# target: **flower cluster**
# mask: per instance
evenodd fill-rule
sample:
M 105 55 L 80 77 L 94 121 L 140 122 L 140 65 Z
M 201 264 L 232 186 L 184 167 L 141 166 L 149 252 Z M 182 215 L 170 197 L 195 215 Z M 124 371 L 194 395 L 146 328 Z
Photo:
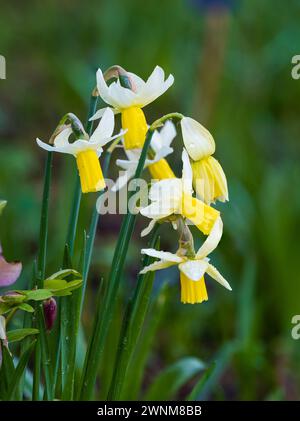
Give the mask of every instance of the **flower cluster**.
M 144 167 L 148 169 L 152 182 L 148 197 L 150 204 L 139 209 L 141 214 L 150 219 L 149 226 L 142 231 L 142 236 L 148 234 L 157 223 L 168 222 L 179 233 L 179 247 L 175 254 L 168 252 L 151 249 L 142 249 L 142 253 L 159 260 L 142 269 L 141 273 L 166 268 L 173 265 L 178 265 L 181 285 L 181 302 L 186 303 L 199 303 L 208 299 L 204 276 L 205 272 L 226 288 L 231 289 L 228 283 L 209 261 L 208 255 L 216 248 L 222 236 L 223 224 L 219 211 L 210 205 L 218 200 L 224 202 L 228 200 L 228 191 L 226 178 L 220 163 L 212 156 L 215 152 L 215 142 L 210 132 L 194 119 L 178 113 L 167 114 L 149 127 L 143 108 L 161 96 L 175 82 L 172 75 L 166 78 L 163 70 L 157 66 L 146 82 L 133 73 L 127 72 L 119 66 L 113 66 L 104 73 L 99 69 L 96 76 L 97 87 L 93 94 L 100 96 L 107 106 L 97 111 L 90 121 L 101 119 L 91 137 L 83 130 L 73 114 L 62 120 L 55 133 L 52 144 L 43 143 L 37 138 L 37 144 L 46 150 L 72 154 L 76 159 L 83 193 L 102 191 L 106 185 L 99 161 L 104 146 L 111 142 L 115 146 L 120 141 L 127 159 L 117 159 L 116 163 L 123 171 L 111 189 L 115 192 L 123 188 L 134 175 L 138 166 L 147 133 L 151 131 L 151 138 Z M 179 132 L 183 140 L 182 157 L 183 167 L 181 178 L 177 177 L 171 166 L 166 159 L 173 151 L 171 144 Z M 207 237 L 199 250 L 195 251 L 193 238 L 188 225 L 193 224 Z M 114 135 L 115 115 L 121 113 L 121 131 Z M 76 137 L 70 142 L 70 135 Z

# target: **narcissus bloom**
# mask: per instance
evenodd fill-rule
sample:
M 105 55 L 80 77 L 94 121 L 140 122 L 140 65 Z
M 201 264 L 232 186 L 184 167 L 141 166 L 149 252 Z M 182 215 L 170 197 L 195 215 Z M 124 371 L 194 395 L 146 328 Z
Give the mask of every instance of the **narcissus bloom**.
M 69 154 L 73 155 L 76 159 L 78 169 L 80 177 L 82 192 L 84 193 L 100 191 L 105 188 L 105 182 L 99 160 L 99 158 L 103 150 L 102 147 L 112 140 L 124 134 L 124 132 L 121 132 L 113 137 L 112 135 L 114 128 L 114 116 L 113 112 L 110 108 L 106 108 L 100 121 L 97 127 L 89 139 L 78 139 L 72 143 L 69 143 L 69 138 L 72 133 L 72 128 L 65 128 L 61 133 L 57 135 L 54 141 L 54 146 L 45 143 L 38 139 L 37 140 L 38 145 L 45 150 Z
M 214 157 L 210 156 L 215 152 L 215 142 L 210 132 L 194 119 L 187 117 L 183 117 L 181 121 L 181 125 L 184 144 L 192 160 L 193 180 L 193 185 L 198 197 L 208 204 L 213 203 L 217 200 L 224 202 L 228 200 L 228 190 L 226 177 L 222 168 L 218 161 Z
M 176 178 L 171 168 L 168 163 L 164 158 L 173 152 L 173 149 L 170 145 L 176 135 L 175 125 L 169 121 L 167 121 L 161 130 L 153 133 L 150 146 L 151 155 L 153 155 L 153 159 L 146 159 L 145 165 L 150 172 L 153 179 L 159 180 L 169 178 Z M 128 160 L 117 159 L 116 164 L 124 170 L 124 174 L 118 178 L 112 189 L 114 192 L 120 189 L 127 183 L 129 179 L 133 177 L 137 168 L 141 152 L 141 149 L 125 150 Z
M 152 203 L 148 206 L 140 210 L 140 214 L 152 219 L 148 227 L 142 232 L 142 236 L 148 234 L 157 221 L 168 217 L 172 215 L 181 215 L 191 221 L 200 230 L 205 234 L 209 234 L 216 220 L 219 216 L 219 212 L 198 199 L 192 196 L 193 192 L 192 183 L 192 170 L 187 152 L 184 148 L 182 155 L 183 167 L 181 179 L 177 178 L 164 179 L 152 185 L 148 195 Z
M 122 128 L 127 130 L 124 137 L 124 144 L 126 149 L 131 149 L 142 148 L 148 128 L 146 120 L 142 108 L 152 102 L 164 93 L 174 82 L 174 78 L 171 74 L 165 81 L 165 75 L 163 70 L 157 65 L 154 70 L 146 82 L 134 73 L 126 72 L 132 84 L 132 89 L 121 86 L 119 79 L 108 86 L 100 69 L 97 72 L 97 87 L 99 94 L 104 101 L 113 107 L 115 113 L 121 113 Z M 94 119 L 100 118 L 104 110 L 100 110 L 91 118 Z
M 208 254 L 212 252 L 217 246 L 221 238 L 222 234 L 223 226 L 220 216 L 216 221 L 210 234 L 193 258 L 182 256 L 168 252 L 160 251 L 153 249 L 141 249 L 142 253 L 152 257 L 159 258 L 160 260 L 153 263 L 148 266 L 144 267 L 140 273 L 144 274 L 150 271 L 154 271 L 170 267 L 170 266 L 177 265 L 180 272 L 181 294 L 181 301 L 184 303 L 194 304 L 209 300 L 207 293 L 204 277 L 205 272 L 227 289 L 232 290 L 229 284 L 214 266 L 209 263 Z

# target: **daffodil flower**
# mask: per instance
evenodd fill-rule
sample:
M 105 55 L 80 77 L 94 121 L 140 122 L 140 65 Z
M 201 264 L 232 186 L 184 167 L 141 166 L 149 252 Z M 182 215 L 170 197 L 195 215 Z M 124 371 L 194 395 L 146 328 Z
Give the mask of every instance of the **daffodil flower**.
M 184 144 L 192 160 L 193 180 L 193 185 L 198 197 L 208 204 L 213 203 L 217 200 L 224 202 L 228 200 L 228 190 L 226 177 L 222 168 L 218 161 L 211 155 L 215 152 L 215 142 L 210 132 L 194 119 L 187 117 L 183 117 L 181 121 L 181 127 Z
M 182 155 L 183 167 L 181 179 L 177 178 L 164 179 L 152 185 L 149 192 L 149 198 L 152 203 L 146 207 L 141 209 L 140 213 L 144 216 L 152 219 L 148 227 L 142 232 L 142 236 L 148 234 L 157 221 L 168 217 L 172 215 L 181 215 L 189 220 L 200 230 L 206 235 L 209 234 L 216 220 L 219 216 L 219 212 L 193 196 L 192 179 L 192 170 L 187 152 L 184 148 Z
M 174 124 L 168 120 L 161 130 L 154 132 L 151 141 L 150 148 L 153 155 L 153 159 L 146 159 L 145 166 L 150 171 L 152 178 L 158 180 L 168 178 L 175 178 L 175 176 L 165 157 L 172 153 L 173 149 L 170 145 L 176 135 L 176 130 Z M 140 158 L 141 150 L 134 149 L 136 150 L 125 150 L 128 160 L 124 160 L 118 159 L 116 162 L 119 167 L 121 167 L 124 172 L 117 180 L 112 189 L 113 191 L 117 191 L 127 184 L 128 180 L 134 176 Z
M 89 139 L 78 139 L 72 143 L 69 143 L 69 138 L 72 133 L 72 128 L 67 128 L 61 131 L 55 138 L 53 146 L 43 142 L 39 139 L 37 139 L 38 145 L 45 150 L 69 154 L 73 155 L 76 159 L 78 169 L 81 183 L 82 192 L 84 193 L 100 191 L 105 188 L 105 182 L 99 160 L 99 158 L 103 150 L 102 147 L 112 140 L 123 135 L 125 131 L 123 131 L 113 137 L 112 135 L 114 128 L 114 116 L 113 112 L 110 108 L 106 108 L 100 121 L 97 127 Z
M 217 247 L 222 235 L 223 226 L 221 218 L 218 217 L 212 229 L 210 234 L 193 258 L 172 253 L 153 249 L 142 249 L 140 253 L 153 257 L 161 259 L 153 263 L 148 266 L 144 267 L 140 273 L 144 274 L 150 271 L 154 271 L 170 267 L 170 266 L 177 265 L 180 272 L 181 294 L 181 302 L 191 304 L 200 303 L 208 300 L 208 296 L 204 278 L 204 274 L 206 273 L 227 289 L 232 290 L 229 284 L 214 266 L 209 263 L 209 259 L 207 256 Z
M 165 92 L 174 82 L 174 78 L 171 74 L 165 81 L 165 75 L 163 70 L 157 65 L 154 70 L 146 82 L 134 73 L 126 72 L 132 84 L 132 90 L 121 86 L 119 79 L 108 86 L 100 69 L 97 72 L 97 87 L 99 94 L 104 101 L 113 107 L 115 113 L 121 113 L 122 127 L 126 132 L 124 138 L 124 145 L 126 149 L 131 149 L 142 148 L 148 128 L 146 120 L 142 108 L 151 103 Z M 92 120 L 96 119 L 102 116 L 104 110 L 100 109 L 92 118 Z

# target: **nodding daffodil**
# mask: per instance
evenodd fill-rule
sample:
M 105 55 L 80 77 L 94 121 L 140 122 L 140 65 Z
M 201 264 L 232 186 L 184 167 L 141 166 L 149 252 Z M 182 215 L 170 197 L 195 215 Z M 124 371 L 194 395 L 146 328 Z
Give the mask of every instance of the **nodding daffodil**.
M 157 180 L 169 178 L 176 178 L 171 168 L 168 163 L 164 158 L 173 152 L 173 148 L 170 146 L 172 141 L 176 135 L 176 130 L 174 124 L 168 120 L 160 131 L 155 131 L 152 137 L 150 147 L 152 159 L 146 159 L 145 165 L 150 172 L 152 177 Z M 118 178 L 112 189 L 114 191 L 121 189 L 128 181 L 128 180 L 134 176 L 140 158 L 141 150 L 134 149 L 136 150 L 125 150 L 128 160 L 122 160 L 120 159 L 116 161 L 117 165 L 121 167 L 124 171 L 124 174 Z
M 165 81 L 165 75 L 163 70 L 157 65 L 154 70 L 146 82 L 134 73 L 127 72 L 126 74 L 131 82 L 132 89 L 122 86 L 119 79 L 108 86 L 100 69 L 97 72 L 97 88 L 100 96 L 105 102 L 113 107 L 115 113 L 121 113 L 122 128 L 127 130 L 124 137 L 124 145 L 126 149 L 131 149 L 142 148 L 148 128 L 146 120 L 142 108 L 152 102 L 164 93 L 174 82 L 174 78 L 171 74 Z M 103 110 L 99 110 L 91 119 L 97 119 L 102 115 Z
M 226 177 L 222 168 L 218 161 L 214 157 L 210 156 L 215 152 L 215 142 L 210 132 L 194 119 L 187 117 L 183 117 L 181 121 L 181 127 L 184 144 L 192 160 L 193 180 L 193 185 L 198 197 L 202 199 L 205 203 L 209 204 L 218 200 L 223 202 L 228 201 L 228 190 Z
M 114 116 L 113 112 L 110 108 L 106 108 L 100 121 L 97 127 L 89 139 L 78 139 L 72 143 L 69 143 L 68 139 L 72 133 L 72 128 L 66 128 L 63 130 L 55 137 L 53 146 L 45 143 L 38 139 L 37 140 L 38 145 L 45 150 L 69 154 L 73 155 L 76 159 L 78 169 L 81 183 L 82 192 L 84 193 L 100 191 L 105 188 L 105 182 L 99 160 L 99 158 L 103 150 L 102 146 L 125 133 L 121 132 L 113 137 L 112 135 L 114 128 Z
M 184 148 L 182 155 L 183 167 L 181 179 L 177 178 L 166 179 L 159 181 L 151 186 L 149 194 L 149 198 L 152 203 L 146 207 L 141 209 L 140 213 L 145 216 L 152 219 L 148 227 L 142 232 L 142 236 L 148 234 L 156 222 L 172 215 L 181 215 L 191 221 L 199 229 L 205 234 L 209 234 L 214 224 L 220 213 L 200 200 L 192 196 L 193 192 L 192 183 L 192 170 L 187 152 Z
M 180 272 L 181 294 L 181 302 L 191 304 L 200 303 L 208 300 L 207 292 L 204 277 L 205 272 L 222 285 L 229 290 L 232 290 L 229 284 L 213 265 L 212 266 L 209 262 L 208 254 L 212 252 L 217 246 L 222 236 L 223 225 L 220 217 L 218 217 L 209 235 L 194 257 L 189 257 L 153 249 L 142 249 L 140 253 L 153 257 L 161 259 L 153 263 L 148 266 L 144 267 L 140 273 L 144 274 L 150 271 L 154 271 L 170 267 L 170 266 L 177 265 Z

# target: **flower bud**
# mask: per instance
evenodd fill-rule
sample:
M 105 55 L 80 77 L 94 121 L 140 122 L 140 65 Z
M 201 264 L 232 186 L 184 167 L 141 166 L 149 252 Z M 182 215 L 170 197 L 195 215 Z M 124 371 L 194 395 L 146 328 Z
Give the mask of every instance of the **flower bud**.
M 43 306 L 45 322 L 46 327 L 47 331 L 51 331 L 55 322 L 57 314 L 57 306 L 56 301 L 52 296 L 51 298 L 43 302 Z
M 195 161 L 197 161 L 205 157 L 212 155 L 215 151 L 215 143 L 213 137 L 209 131 L 204 127 L 200 123 L 193 119 L 188 117 L 184 117 L 181 121 L 181 125 L 183 140 L 186 149 L 190 157 Z

